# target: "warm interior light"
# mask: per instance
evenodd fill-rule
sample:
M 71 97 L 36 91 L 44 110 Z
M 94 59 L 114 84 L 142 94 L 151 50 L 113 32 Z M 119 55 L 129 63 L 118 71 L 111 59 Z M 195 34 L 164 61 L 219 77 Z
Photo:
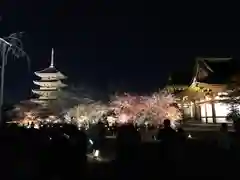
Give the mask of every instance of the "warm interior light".
M 230 112 L 229 107 L 226 103 L 215 103 L 215 107 L 216 121 L 218 123 L 224 123 L 226 122 L 226 118 L 225 118 L 228 114 Z
M 99 152 L 99 150 L 95 150 L 94 155 L 95 158 L 99 157 L 100 150 Z
M 212 116 L 212 105 L 208 103 L 204 103 L 200 105 L 201 111 L 201 115 L 203 123 L 204 122 L 212 123 L 213 119 L 211 118 Z
M 227 116 L 227 115 L 229 112 L 229 108 L 227 104 L 223 103 L 215 103 L 215 108 L 216 116 Z

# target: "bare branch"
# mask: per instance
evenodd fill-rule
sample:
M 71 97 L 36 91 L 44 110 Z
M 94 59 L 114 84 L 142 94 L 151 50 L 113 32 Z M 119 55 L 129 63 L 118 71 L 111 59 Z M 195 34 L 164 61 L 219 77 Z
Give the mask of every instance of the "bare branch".
M 0 42 L 1 42 L 4 44 L 8 45 L 10 47 L 2 47 L 1 46 L 0 51 L 4 51 L 4 53 L 11 51 L 13 56 L 14 57 L 18 58 L 22 58 L 23 57 L 27 59 L 28 67 L 29 70 L 30 68 L 30 59 L 26 52 L 23 49 L 23 44 L 20 38 L 22 36 L 23 32 L 19 32 L 21 33 L 15 33 L 11 34 L 7 37 L 3 38 L 0 38 Z M 7 60 L 6 63 L 7 65 Z
M 9 46 L 12 46 L 12 44 L 5 40 L 6 39 L 0 38 L 0 41 L 5 44 Z

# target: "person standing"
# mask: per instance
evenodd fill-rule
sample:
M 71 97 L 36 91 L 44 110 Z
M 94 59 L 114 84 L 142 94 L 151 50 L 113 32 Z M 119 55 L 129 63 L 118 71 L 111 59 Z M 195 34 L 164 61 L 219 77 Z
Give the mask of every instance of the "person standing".
M 174 164 L 176 164 L 175 161 L 175 153 L 177 146 L 177 134 L 175 130 L 171 127 L 171 123 L 169 119 L 165 119 L 163 123 L 164 126 L 161 130 L 160 128 L 157 137 L 157 138 L 160 142 L 160 161 L 163 161 L 166 165 L 166 167 L 171 167 L 169 166 L 173 167 Z M 168 168 L 167 168 L 165 172 L 167 172 Z
M 95 158 L 99 158 L 100 154 L 100 150 L 103 146 L 105 141 L 106 129 L 104 123 L 100 122 L 96 125 L 96 129 L 93 147 L 94 151 L 93 149 L 93 157 Z

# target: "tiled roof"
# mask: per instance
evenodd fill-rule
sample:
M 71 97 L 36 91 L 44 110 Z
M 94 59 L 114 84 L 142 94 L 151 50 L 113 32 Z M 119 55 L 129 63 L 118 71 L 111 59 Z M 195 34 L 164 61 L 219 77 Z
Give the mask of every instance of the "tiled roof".
M 204 57 L 204 63 L 199 62 L 194 66 L 190 69 L 186 71 L 179 71 L 172 73 L 169 77 L 168 83 L 167 84 L 168 86 L 177 85 L 190 85 L 196 73 L 197 66 L 198 64 L 200 68 L 204 68 L 204 72 L 206 69 L 207 73 L 206 74 L 207 76 L 203 78 L 197 78 L 196 80 L 199 82 L 210 84 L 226 84 L 234 75 L 238 73 L 239 69 L 240 69 L 238 64 L 237 61 L 233 60 L 234 59 L 228 60 L 217 60 L 215 61 L 211 59 L 209 61 L 208 57 L 205 61 Z M 205 67 L 205 63 L 206 65 L 208 67 Z
M 210 67 L 213 72 L 208 71 L 207 76 L 207 77 L 201 80 L 197 80 L 200 82 L 202 82 L 210 84 L 224 84 L 228 82 L 232 75 L 233 76 L 237 71 L 238 66 L 236 65 L 235 61 L 231 60 L 227 60 L 229 61 L 216 61 L 218 62 L 210 61 L 205 61 L 206 64 Z
M 37 73 L 55 73 L 60 72 L 54 67 L 49 67 L 47 68 L 43 69 L 45 70 L 37 71 Z

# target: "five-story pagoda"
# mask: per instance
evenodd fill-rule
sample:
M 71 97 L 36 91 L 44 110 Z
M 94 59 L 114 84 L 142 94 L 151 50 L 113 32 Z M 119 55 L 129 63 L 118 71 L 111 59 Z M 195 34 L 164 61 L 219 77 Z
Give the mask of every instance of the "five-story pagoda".
M 39 97 L 31 100 L 37 103 L 46 104 L 46 105 L 53 101 L 57 99 L 58 91 L 62 88 L 67 86 L 66 84 L 62 83 L 62 80 L 68 78 L 65 76 L 59 71 L 54 67 L 54 50 L 52 49 L 51 59 L 51 63 L 49 67 L 43 70 L 35 72 L 35 75 L 41 78 L 38 80 L 33 81 L 34 84 L 40 87 L 38 88 L 40 89 L 33 89 L 32 92 L 36 95 Z

